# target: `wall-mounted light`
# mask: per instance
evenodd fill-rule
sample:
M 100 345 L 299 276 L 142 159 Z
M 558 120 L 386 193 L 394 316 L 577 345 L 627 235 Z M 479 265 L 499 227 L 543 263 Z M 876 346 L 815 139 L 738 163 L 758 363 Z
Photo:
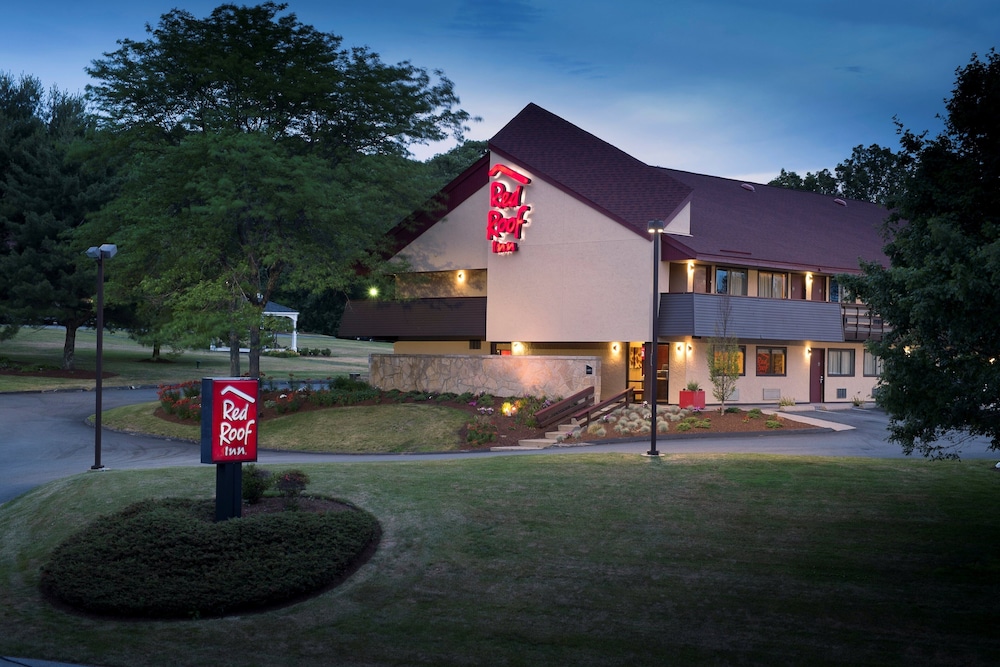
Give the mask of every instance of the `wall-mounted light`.
M 682 352 L 683 348 L 683 345 L 679 343 L 677 345 L 677 351 L 678 353 Z
M 464 282 L 465 280 L 465 272 L 461 270 L 457 272 L 457 281 L 460 282 Z
M 689 343 L 687 346 L 687 351 L 690 352 L 691 352 L 693 348 L 692 347 Z
M 688 270 L 689 272 L 693 272 L 695 267 L 695 265 L 693 261 L 689 261 L 687 267 L 688 265 Z
M 806 353 L 807 355 L 811 355 L 812 349 L 811 351 L 811 347 L 807 347 L 806 349 Z
M 376 298 L 377 297 L 379 293 L 379 289 L 375 286 L 371 286 L 368 291 L 368 295 L 372 298 Z
M 620 346 L 618 342 L 614 342 L 611 346 L 611 350 L 613 354 L 618 354 L 620 350 Z

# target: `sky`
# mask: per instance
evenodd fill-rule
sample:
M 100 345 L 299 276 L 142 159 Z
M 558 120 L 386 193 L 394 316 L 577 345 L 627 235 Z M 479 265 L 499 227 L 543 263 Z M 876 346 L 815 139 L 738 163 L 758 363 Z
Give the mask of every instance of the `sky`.
M 488 139 L 532 101 L 650 165 L 765 183 L 784 169 L 800 173 L 835 168 L 858 144 L 899 148 L 895 117 L 906 129 L 938 133 L 957 70 L 1000 43 L 1000 4 L 994 0 L 766 0 L 422 0 L 288 0 L 289 8 L 302 22 L 343 38 L 342 47 L 367 46 L 389 64 L 406 60 L 429 71 L 440 70 L 453 81 L 463 109 L 482 120 L 469 125 L 468 139 Z M 115 48 L 118 39 L 145 40 L 145 26 L 176 7 L 203 18 L 223 2 L 195 0 L 0 0 L 0 72 L 38 77 L 44 86 L 81 94 L 90 80 L 83 69 Z M 425 159 L 450 145 L 414 147 L 415 157 Z

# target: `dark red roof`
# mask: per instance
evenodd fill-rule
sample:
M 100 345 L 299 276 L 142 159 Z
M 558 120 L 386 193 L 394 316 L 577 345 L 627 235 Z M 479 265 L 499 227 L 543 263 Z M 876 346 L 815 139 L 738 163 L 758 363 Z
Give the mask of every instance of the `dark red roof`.
M 668 218 L 681 207 L 692 189 L 663 170 L 654 169 L 606 142 L 534 104 L 529 104 L 488 142 L 490 150 L 519 165 L 611 218 L 647 236 L 647 224 L 650 220 Z
M 647 165 L 606 142 L 534 104 L 529 104 L 489 141 L 490 150 L 504 160 L 518 165 L 647 239 L 647 223 L 654 219 L 668 220 L 691 202 L 691 236 L 664 235 L 664 260 L 694 259 L 708 262 L 817 271 L 828 273 L 858 271 L 860 259 L 887 264 L 880 230 L 889 212 L 874 204 L 849 199 L 838 205 L 834 197 Z M 416 213 L 391 231 L 393 251 L 401 249 L 488 182 L 488 154 L 442 190 L 443 208 Z
M 484 340 L 486 333 L 486 297 L 466 297 L 462 298 L 433 298 L 402 301 L 374 301 L 358 300 L 348 303 L 341 318 L 337 336 L 343 338 L 361 337 L 389 340 Z
M 829 273 L 858 271 L 860 259 L 888 264 L 881 249 L 884 244 L 880 231 L 889 211 L 873 203 L 839 199 L 831 196 L 667 169 L 655 168 L 692 187 L 691 237 L 669 236 L 665 239 L 665 259 L 698 259 L 718 263 L 800 269 Z

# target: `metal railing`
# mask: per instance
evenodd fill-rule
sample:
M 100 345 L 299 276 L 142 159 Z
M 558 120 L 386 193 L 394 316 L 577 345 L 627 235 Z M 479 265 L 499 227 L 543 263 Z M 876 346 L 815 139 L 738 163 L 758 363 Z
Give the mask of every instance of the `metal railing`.
M 842 304 L 842 312 L 845 341 L 856 341 L 881 340 L 891 328 L 885 324 L 882 318 L 872 313 L 866 306 L 859 304 Z

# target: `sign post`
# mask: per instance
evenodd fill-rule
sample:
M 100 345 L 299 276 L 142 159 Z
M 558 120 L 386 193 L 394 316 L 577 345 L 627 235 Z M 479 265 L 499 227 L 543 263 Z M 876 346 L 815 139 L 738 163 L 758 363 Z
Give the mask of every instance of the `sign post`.
M 258 405 L 259 388 L 258 379 L 236 378 L 202 378 L 201 456 L 201 462 L 216 464 L 216 522 L 242 516 L 242 462 L 256 462 L 257 458 Z

